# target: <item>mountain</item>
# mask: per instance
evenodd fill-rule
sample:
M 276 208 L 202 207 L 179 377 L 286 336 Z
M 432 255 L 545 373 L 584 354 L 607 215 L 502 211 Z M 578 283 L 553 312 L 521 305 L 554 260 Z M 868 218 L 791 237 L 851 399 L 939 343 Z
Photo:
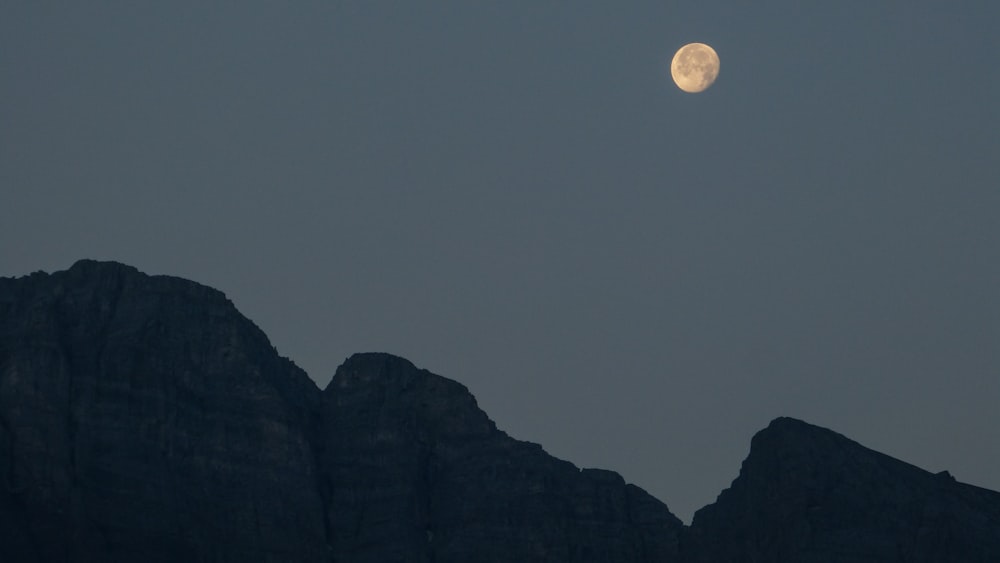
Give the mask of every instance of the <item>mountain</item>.
M 867 448 L 839 434 L 790 418 L 778 418 L 752 438 L 751 450 L 732 486 L 721 493 L 715 503 L 696 512 L 685 542 L 688 562 L 726 562 L 793 561 L 804 563 L 837 562 L 977 562 L 1000 561 L 1000 493 L 957 482 L 946 471 L 936 475 Z
M 323 471 L 329 535 L 338 561 L 474 561 L 481 562 L 542 561 L 676 561 L 681 522 L 660 502 L 611 471 L 581 469 L 546 454 L 539 445 L 515 440 L 498 430 L 463 385 L 416 368 L 407 360 L 383 354 L 354 355 L 338 371 L 324 393 Z
M 67 271 L 0 281 L 0 561 L 484 561 L 676 561 L 681 524 L 662 503 L 608 471 L 582 470 L 546 454 L 538 445 L 514 440 L 496 428 L 465 387 L 386 354 L 359 354 L 347 360 L 323 393 L 295 365 L 279 356 L 263 334 L 218 291 L 178 278 L 145 275 L 123 264 L 81 261 Z
M 1000 494 L 927 472 L 865 448 L 833 432 L 781 417 L 755 436 L 738 478 L 686 528 L 662 503 L 610 471 L 579 469 L 497 429 L 465 387 L 389 354 L 356 354 L 346 361 L 323 392 L 290 361 L 279 356 L 264 334 L 218 291 L 180 278 L 146 275 L 119 263 L 80 261 L 67 271 L 0 279 L 0 562 L 104 561 L 529 562 L 730 562 L 1000 561 Z
M 240 315 L 221 292 L 177 278 L 144 275 L 125 265 L 84 261 L 61 273 L 0 280 L 0 475 L 0 561 L 44 561 L 321 560 L 326 552 L 314 441 L 320 396 L 306 374 L 278 355 L 260 330 Z

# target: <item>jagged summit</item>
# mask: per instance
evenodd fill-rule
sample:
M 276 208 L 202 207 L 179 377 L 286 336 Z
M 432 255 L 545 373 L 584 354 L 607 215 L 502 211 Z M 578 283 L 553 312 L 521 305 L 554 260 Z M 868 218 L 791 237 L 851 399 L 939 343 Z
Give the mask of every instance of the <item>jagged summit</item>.
M 384 375 L 391 376 L 396 374 L 414 372 L 418 370 L 414 364 L 406 359 L 386 352 L 363 352 L 351 355 L 338 367 L 337 374 L 346 376 L 352 373 L 364 372 L 380 376 Z
M 35 272 L 26 276 L 10 278 L 7 280 L 17 280 L 27 278 L 52 278 L 57 281 L 72 280 L 80 281 L 88 280 L 84 283 L 92 283 L 110 278 L 159 279 L 174 280 L 178 283 L 201 287 L 221 295 L 220 291 L 190 280 L 172 276 L 162 275 L 149 275 L 142 272 L 130 265 L 115 261 L 90 259 L 80 259 L 73 263 L 68 269 L 49 273 L 42 271 Z
M 433 375 L 428 371 L 419 369 L 407 359 L 384 352 L 368 352 L 366 353 L 356 353 L 347 358 L 337 369 L 328 387 L 334 386 L 341 387 L 369 384 L 394 385 L 403 385 L 417 377 L 427 377 Z
M 987 561 L 1000 555 L 1000 494 L 957 482 L 946 472 L 934 474 L 863 446 L 838 433 L 784 416 L 775 420 L 753 437 L 749 454 L 732 486 L 721 493 L 715 503 L 695 512 L 689 536 L 691 561 L 828 561 L 832 553 L 842 562 L 881 561 Z
M 845 440 L 852 443 L 857 444 L 844 436 L 829 429 L 812 424 L 796 418 L 785 416 L 779 416 L 769 422 L 767 426 L 755 435 L 755 439 L 773 438 L 797 441 L 793 436 L 799 439 L 809 436 L 815 439 Z
M 103 273 L 117 272 L 134 275 L 146 275 L 140 273 L 138 269 L 132 266 L 115 261 L 110 261 L 90 259 L 80 259 L 73 264 L 66 272 L 92 274 L 96 272 Z
M 771 430 L 784 428 L 789 429 L 796 429 L 800 431 L 821 431 L 830 432 L 827 429 L 817 426 L 811 424 L 796 418 L 785 416 L 779 416 L 769 422 L 768 426 L 760 432 Z
M 338 428 L 354 425 L 365 416 L 377 414 L 381 417 L 376 423 L 384 427 L 400 420 L 408 421 L 408 429 L 429 440 L 430 436 L 463 435 L 487 437 L 498 431 L 495 425 L 479 407 L 474 397 L 465 386 L 455 381 L 418 368 L 406 359 L 386 353 L 359 353 L 351 356 L 339 367 L 324 392 L 327 403 L 333 405 Z M 378 412 L 370 411 L 371 404 L 377 404 Z M 362 405 L 362 412 L 354 412 L 354 407 Z
M 62 307 L 95 306 L 106 313 L 111 312 L 117 301 L 136 292 L 144 294 L 147 301 L 157 298 L 161 301 L 172 301 L 163 305 L 179 304 L 182 300 L 212 308 L 217 311 L 225 310 L 228 315 L 239 318 L 259 331 L 252 322 L 241 315 L 224 293 L 214 288 L 183 278 L 164 275 L 148 275 L 131 266 L 117 262 L 80 259 L 67 270 L 48 273 L 39 271 L 22 277 L 0 278 L 0 300 L 14 303 L 14 290 L 35 292 L 34 297 L 57 303 Z M 179 307 L 174 313 L 193 313 L 193 307 Z M 165 306 L 158 311 L 165 314 L 172 312 Z M 21 296 L 16 300 L 23 303 L 28 296 Z M 146 315 L 154 311 L 145 310 Z M 6 290 L 7 298 L 2 298 Z

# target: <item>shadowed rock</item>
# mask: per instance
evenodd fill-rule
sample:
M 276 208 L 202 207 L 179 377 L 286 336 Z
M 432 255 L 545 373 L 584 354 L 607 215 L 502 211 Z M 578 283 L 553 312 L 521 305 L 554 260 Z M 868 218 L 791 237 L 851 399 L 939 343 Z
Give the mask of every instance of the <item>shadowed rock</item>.
M 324 426 L 327 450 L 323 458 L 327 490 L 330 537 L 338 561 L 471 561 L 484 562 L 541 561 L 676 561 L 680 522 L 658 501 L 610 471 L 583 470 L 548 455 L 536 444 L 514 440 L 496 428 L 463 385 L 416 368 L 406 360 L 384 354 L 359 354 L 349 359 L 337 372 L 325 392 Z
M 578 468 L 498 430 L 465 387 L 388 354 L 357 354 L 345 362 L 322 393 L 295 364 L 279 356 L 263 334 L 218 291 L 178 278 L 145 275 L 122 264 L 81 261 L 65 272 L 0 279 L 0 562 L 101 561 L 303 561 L 348 563 L 569 562 L 579 563 L 726 562 L 1000 562 L 1000 494 L 933 474 L 865 448 L 837 433 L 783 417 L 756 435 L 738 478 L 685 529 L 662 503 L 610 471 Z
M 602 561 L 675 561 L 680 525 L 663 504 L 609 472 L 579 469 L 498 431 L 463 385 L 412 367 L 406 360 L 382 354 L 363 354 L 349 358 L 323 394 L 294 364 L 278 356 L 266 337 L 218 291 L 177 278 L 144 275 L 122 264 L 80 261 L 68 271 L 0 281 L 0 561 Z
M 218 291 L 187 281 L 163 276 L 150 277 L 121 264 L 81 261 L 66 272 L 0 280 L 0 463 L 4 483 L 0 505 L 6 521 L 18 524 L 0 529 L 0 561 L 99 561 L 264 560 L 319 559 L 325 550 L 316 470 L 309 425 L 319 400 L 315 386 L 301 370 L 277 355 L 265 336 Z
M 934 474 L 866 448 L 834 432 L 790 418 L 778 418 L 753 438 L 750 453 L 732 487 L 722 492 L 715 503 L 697 511 L 684 545 L 688 560 L 694 562 L 898 562 L 979 562 L 1000 561 L 1000 493 L 956 482 L 948 473 Z

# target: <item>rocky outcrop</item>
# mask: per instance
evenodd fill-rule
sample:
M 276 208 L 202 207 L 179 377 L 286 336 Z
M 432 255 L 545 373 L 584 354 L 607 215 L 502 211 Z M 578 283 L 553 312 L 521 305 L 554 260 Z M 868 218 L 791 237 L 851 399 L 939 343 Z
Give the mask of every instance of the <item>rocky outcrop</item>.
M 933 474 L 866 448 L 834 432 L 788 418 L 778 418 L 752 439 L 751 451 L 732 487 L 722 492 L 715 503 L 697 511 L 684 545 L 688 562 L 805 562 L 872 563 L 889 561 L 907 563 L 1000 561 L 1000 493 L 956 482 L 948 473 Z

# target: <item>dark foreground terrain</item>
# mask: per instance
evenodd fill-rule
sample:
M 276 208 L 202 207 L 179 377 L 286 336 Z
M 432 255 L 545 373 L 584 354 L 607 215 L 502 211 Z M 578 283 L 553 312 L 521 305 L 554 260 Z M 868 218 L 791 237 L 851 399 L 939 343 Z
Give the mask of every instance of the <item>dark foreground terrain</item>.
M 610 471 L 578 468 L 498 430 L 465 387 L 387 354 L 360 354 L 347 359 L 323 392 L 302 371 L 276 353 L 264 334 L 216 290 L 177 278 L 145 275 L 123 264 L 81 261 L 65 272 L 0 279 L 0 562 L 82 561 L 161 562 L 171 561 L 476 562 L 1000 562 L 1000 494 L 923 470 L 865 448 L 837 433 L 782 417 L 757 434 L 737 479 L 686 528 L 662 503 Z

